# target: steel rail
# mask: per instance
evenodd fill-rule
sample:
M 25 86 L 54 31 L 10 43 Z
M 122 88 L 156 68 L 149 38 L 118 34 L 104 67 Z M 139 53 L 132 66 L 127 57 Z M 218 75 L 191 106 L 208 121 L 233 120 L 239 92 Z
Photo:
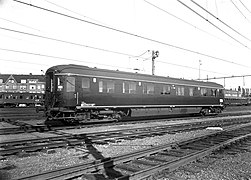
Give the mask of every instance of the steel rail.
M 211 132 L 205 135 L 201 135 L 195 138 L 191 138 L 188 140 L 183 140 L 178 142 L 165 144 L 146 149 L 141 150 L 133 153 L 121 155 L 116 157 L 103 159 L 98 161 L 94 161 L 87 164 L 80 164 L 69 167 L 62 168 L 52 171 L 48 171 L 40 174 L 22 177 L 18 179 L 30 179 L 57 180 L 77 178 L 86 174 L 90 174 L 103 171 L 106 172 L 112 172 L 108 170 L 120 168 L 128 170 L 127 173 L 121 173 L 121 175 L 115 178 L 120 179 L 133 179 L 133 180 L 145 178 L 157 172 L 167 169 L 170 171 L 197 159 L 208 155 L 214 151 L 236 142 L 242 140 L 251 136 L 251 122 L 237 127 L 232 127 L 220 132 Z M 137 168 L 133 170 L 130 166 L 125 165 L 126 163 L 131 162 L 138 160 L 138 162 L 147 162 L 142 158 L 149 159 L 153 159 L 158 161 L 158 163 L 152 167 L 139 170 Z M 162 159 L 157 159 L 156 153 L 168 155 L 167 157 L 171 157 L 174 158 L 170 160 Z M 149 161 L 149 165 L 152 166 L 152 165 Z M 190 146 L 190 149 L 186 148 Z M 183 152 L 188 151 L 185 153 Z
M 52 137 L 40 138 L 24 140 L 15 140 L 7 142 L 0 142 L 0 155 L 8 155 L 26 151 L 30 152 L 38 150 L 55 148 L 60 147 L 74 146 L 84 144 L 88 141 L 92 143 L 102 143 L 102 142 L 106 143 L 110 140 L 114 141 L 114 139 L 124 139 L 128 138 L 133 139 L 138 138 L 144 136 L 146 137 L 152 135 L 161 135 L 170 133 L 174 133 L 186 131 L 190 131 L 199 129 L 204 128 L 210 125 L 217 125 L 222 124 L 225 126 L 231 124 L 247 123 L 251 121 L 247 120 L 237 121 L 233 118 L 230 122 L 221 120 L 192 122 L 164 125 L 159 125 L 151 127 L 132 128 L 126 129 L 108 131 L 88 133 L 74 134 L 60 134 L 56 136 Z

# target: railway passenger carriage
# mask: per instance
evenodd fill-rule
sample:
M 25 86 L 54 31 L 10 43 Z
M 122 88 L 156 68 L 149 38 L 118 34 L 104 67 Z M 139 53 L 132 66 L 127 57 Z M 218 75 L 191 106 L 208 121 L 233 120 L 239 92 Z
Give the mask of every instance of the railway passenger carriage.
M 25 106 L 30 107 L 28 106 L 33 107 L 37 105 L 42 105 L 44 102 L 44 94 L 38 93 L 32 93 L 24 92 L 26 93 L 14 92 L 0 92 L 0 107 L 27 107 Z
M 204 82 L 189 80 L 133 73 L 93 68 L 85 66 L 73 65 L 58 65 L 48 69 L 46 73 L 46 94 L 45 105 L 50 118 L 47 120 L 58 119 L 65 121 L 80 121 L 92 118 L 96 118 L 109 117 L 119 119 L 135 116 L 145 116 L 160 115 L 179 114 L 200 113 L 204 114 L 215 113 L 219 113 L 223 108 L 223 86 L 212 82 Z
M 227 106 L 241 106 L 245 105 L 246 106 L 251 104 L 251 98 L 249 97 L 243 97 L 241 91 L 233 90 L 229 90 L 225 89 L 224 92 L 224 105 Z

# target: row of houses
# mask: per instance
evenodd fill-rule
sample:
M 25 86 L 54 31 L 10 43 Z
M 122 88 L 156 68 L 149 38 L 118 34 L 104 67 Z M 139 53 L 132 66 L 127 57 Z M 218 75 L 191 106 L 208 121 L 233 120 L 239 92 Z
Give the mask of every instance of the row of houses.
M 14 92 L 23 93 L 45 93 L 45 77 L 42 75 L 31 75 L 33 74 L 26 75 L 22 75 L 4 74 L 0 74 L 0 92 L 11 92 L 16 93 Z

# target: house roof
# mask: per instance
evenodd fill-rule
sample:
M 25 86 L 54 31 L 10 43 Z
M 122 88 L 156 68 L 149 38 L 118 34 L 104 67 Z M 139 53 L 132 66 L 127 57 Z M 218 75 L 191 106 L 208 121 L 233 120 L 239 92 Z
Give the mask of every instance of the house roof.
M 22 80 L 25 79 L 38 79 L 39 82 L 45 82 L 45 77 L 42 75 L 30 75 L 32 74 L 28 75 L 23 75 L 13 74 L 0 74 L 0 79 L 3 79 L 3 83 L 5 83 L 11 75 L 13 76 L 12 77 L 18 82 L 16 83 L 20 83 L 22 78 Z

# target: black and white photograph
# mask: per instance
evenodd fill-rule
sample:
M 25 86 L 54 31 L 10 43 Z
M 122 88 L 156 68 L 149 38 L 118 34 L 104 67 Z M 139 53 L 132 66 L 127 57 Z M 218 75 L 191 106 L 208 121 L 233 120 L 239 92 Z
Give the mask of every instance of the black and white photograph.
M 251 179 L 251 1 L 246 0 L 81 0 L 0 0 L 0 180 L 247 180 Z

